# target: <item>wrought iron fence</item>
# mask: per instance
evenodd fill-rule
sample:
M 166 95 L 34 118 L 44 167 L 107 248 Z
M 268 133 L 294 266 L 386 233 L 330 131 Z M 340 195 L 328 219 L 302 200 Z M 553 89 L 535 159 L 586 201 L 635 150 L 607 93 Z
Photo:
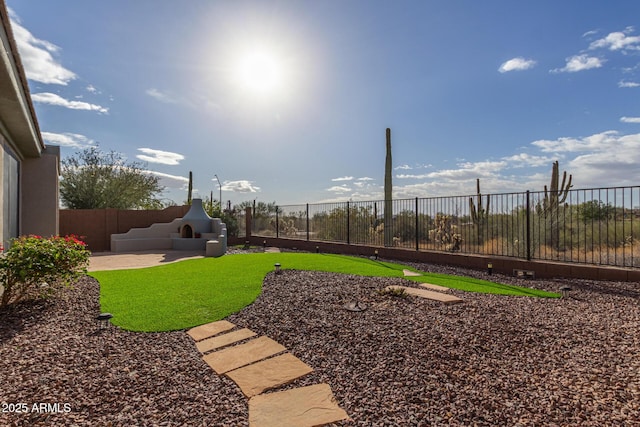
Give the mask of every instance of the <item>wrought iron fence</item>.
M 364 201 L 278 206 L 271 212 L 259 214 L 252 222 L 252 235 L 376 246 L 391 246 L 417 250 L 442 251 L 534 259 L 640 268 L 640 186 L 570 190 L 564 199 L 557 194 L 541 192 L 502 193 L 498 194 L 405 199 L 391 201 L 393 216 L 385 222 L 384 213 L 385 201 Z M 385 242 L 384 227 L 390 227 L 392 231 Z

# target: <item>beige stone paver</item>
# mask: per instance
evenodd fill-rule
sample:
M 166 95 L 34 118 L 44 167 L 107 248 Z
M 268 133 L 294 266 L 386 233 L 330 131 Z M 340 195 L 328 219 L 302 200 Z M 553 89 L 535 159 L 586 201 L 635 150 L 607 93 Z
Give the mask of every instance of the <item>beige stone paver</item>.
M 313 371 L 313 369 L 296 357 L 289 353 L 261 361 L 226 373 L 226 375 L 236 383 L 247 397 L 251 397 L 260 394 L 266 390 L 284 385 Z
M 426 283 L 419 283 L 420 286 L 427 289 L 440 292 L 447 292 L 451 289 L 446 287 L 438 285 Z
M 204 258 L 205 251 L 153 250 L 148 251 L 140 251 L 116 253 L 112 252 L 95 252 L 90 256 L 88 271 L 94 271 L 143 268 L 147 267 L 185 260 L 186 259 Z
M 277 247 L 266 247 L 265 250 L 266 253 L 279 253 L 281 252 L 279 248 Z
M 218 321 L 206 324 L 195 327 L 187 331 L 187 332 L 195 341 L 199 341 L 229 330 L 234 328 L 236 326 L 234 324 L 225 320 L 220 320 L 222 321 Z
M 264 359 L 270 356 L 286 351 L 285 347 L 273 340 L 265 336 L 261 336 L 246 343 L 223 349 L 204 356 L 203 358 L 208 365 L 219 375 L 241 367 Z
M 409 287 L 399 286 L 390 286 L 385 289 L 400 288 L 405 289 L 406 293 L 424 298 L 435 300 L 447 304 L 462 303 L 463 300 L 455 296 L 438 292 L 432 291 L 425 289 L 418 289 Z
M 407 269 L 403 269 L 403 275 L 406 276 L 421 276 L 421 274 Z
M 425 283 L 419 283 L 420 286 L 428 289 L 441 292 L 445 292 L 449 291 L 449 288 L 442 286 L 433 284 Z M 403 270 L 403 275 L 406 277 L 415 277 L 420 276 L 423 274 L 406 269 Z
M 202 354 L 243 340 L 249 338 L 256 336 L 258 334 L 248 329 L 245 328 L 226 333 L 202 340 L 196 343 L 196 347 Z
M 317 426 L 348 419 L 348 414 L 338 406 L 329 385 L 323 383 L 315 385 L 255 396 L 249 400 L 249 426 L 256 427 L 307 426 Z

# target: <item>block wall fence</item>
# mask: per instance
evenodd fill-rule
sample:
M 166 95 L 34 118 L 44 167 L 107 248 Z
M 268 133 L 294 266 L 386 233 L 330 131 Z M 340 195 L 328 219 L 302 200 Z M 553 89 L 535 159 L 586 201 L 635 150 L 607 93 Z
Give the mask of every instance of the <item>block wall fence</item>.
M 161 210 L 130 210 L 108 209 L 67 209 L 59 211 L 59 232 L 62 236 L 73 234 L 82 237 L 92 252 L 110 251 L 110 234 L 124 233 L 133 228 L 144 228 L 156 223 L 167 223 L 177 218 L 183 217 L 189 209 L 189 206 L 172 206 Z

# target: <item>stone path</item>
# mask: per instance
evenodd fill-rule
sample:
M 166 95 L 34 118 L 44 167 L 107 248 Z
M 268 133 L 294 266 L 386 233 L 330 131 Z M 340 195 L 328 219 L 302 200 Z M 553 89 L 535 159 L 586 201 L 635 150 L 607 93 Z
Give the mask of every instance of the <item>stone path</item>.
M 463 300 L 457 297 L 450 295 L 443 295 L 438 293 L 451 291 L 446 287 L 438 285 L 426 283 L 419 283 L 419 285 L 429 291 L 425 291 L 418 289 L 405 287 L 401 286 L 389 287 L 386 289 L 393 288 L 403 288 L 409 294 L 421 297 L 440 301 L 446 304 L 459 303 L 463 302 Z M 403 273 L 404 277 L 414 277 L 421 276 L 421 274 L 404 268 Z M 435 291 L 437 292 L 428 292 L 430 291 Z
M 256 427 L 273 426 L 319 426 L 349 418 L 347 413 L 339 407 L 329 385 L 321 384 L 268 393 L 263 392 L 285 385 L 313 371 L 311 367 L 287 351 L 285 347 L 265 336 L 256 337 L 256 333 L 246 328 L 236 329 L 236 325 L 224 320 L 199 326 L 186 331 L 194 340 L 197 348 L 203 355 L 203 360 L 219 375 L 225 375 L 237 384 L 240 389 L 249 400 L 249 424 Z
M 445 304 L 449 304 L 462 303 L 463 300 L 455 296 L 434 291 L 426 289 L 418 289 L 409 287 L 401 286 L 389 286 L 385 289 L 404 289 L 406 293 L 412 295 L 420 297 L 434 300 L 439 301 Z

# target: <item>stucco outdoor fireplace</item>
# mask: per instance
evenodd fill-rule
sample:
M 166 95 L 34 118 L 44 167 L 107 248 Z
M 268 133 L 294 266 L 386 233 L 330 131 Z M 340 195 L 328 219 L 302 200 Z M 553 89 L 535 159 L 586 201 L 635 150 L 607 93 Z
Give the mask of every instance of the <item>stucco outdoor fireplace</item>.
M 157 223 L 145 228 L 134 228 L 125 233 L 111 235 L 111 252 L 120 252 L 139 251 L 157 249 L 193 250 L 204 250 L 207 256 L 221 256 L 226 252 L 227 242 L 227 234 L 226 225 L 218 218 L 211 218 L 205 211 L 202 204 L 202 199 L 193 199 L 191 207 L 184 217 L 176 219 L 169 223 Z

